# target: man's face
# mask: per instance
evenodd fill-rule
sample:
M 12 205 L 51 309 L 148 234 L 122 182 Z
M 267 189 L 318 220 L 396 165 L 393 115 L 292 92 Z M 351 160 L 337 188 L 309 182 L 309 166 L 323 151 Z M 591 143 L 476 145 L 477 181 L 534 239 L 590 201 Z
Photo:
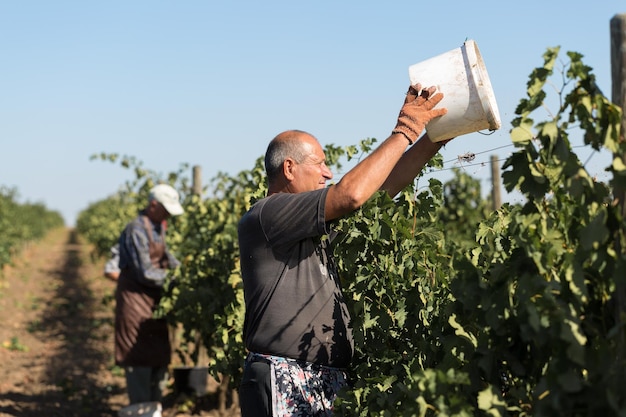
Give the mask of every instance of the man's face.
M 149 216 L 152 221 L 156 223 L 160 223 L 170 217 L 170 215 L 162 204 L 155 200 L 150 201 Z
M 311 138 L 311 140 L 307 140 L 306 145 L 309 150 L 308 154 L 302 162 L 298 163 L 294 161 L 292 169 L 293 178 L 290 184 L 289 188 L 291 192 L 296 193 L 316 190 L 324 188 L 327 181 L 333 178 L 333 174 L 326 164 L 326 160 L 325 155 L 321 146 L 315 139 Z

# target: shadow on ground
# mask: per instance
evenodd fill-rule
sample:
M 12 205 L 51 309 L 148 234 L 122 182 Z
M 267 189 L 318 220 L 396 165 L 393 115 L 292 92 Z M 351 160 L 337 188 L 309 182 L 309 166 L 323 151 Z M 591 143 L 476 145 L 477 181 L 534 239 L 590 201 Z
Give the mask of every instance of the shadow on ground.
M 90 417 L 118 416 L 111 406 L 111 396 L 124 395 L 124 389 L 111 372 L 113 363 L 109 342 L 113 330 L 111 306 L 104 306 L 102 297 L 94 295 L 88 279 L 81 270 L 82 264 L 81 248 L 75 231 L 70 231 L 68 240 L 62 249 L 64 260 L 60 269 L 51 268 L 41 274 L 56 282 L 55 293 L 49 300 L 37 322 L 30 324 L 31 331 L 43 340 L 48 340 L 54 352 L 40 363 L 36 359 L 32 365 L 39 368 L 39 381 L 32 381 L 39 386 L 30 391 L 26 385 L 23 393 L 13 392 L 0 394 L 1 399 L 10 401 L 10 406 L 0 407 L 0 415 L 31 417 L 37 416 Z

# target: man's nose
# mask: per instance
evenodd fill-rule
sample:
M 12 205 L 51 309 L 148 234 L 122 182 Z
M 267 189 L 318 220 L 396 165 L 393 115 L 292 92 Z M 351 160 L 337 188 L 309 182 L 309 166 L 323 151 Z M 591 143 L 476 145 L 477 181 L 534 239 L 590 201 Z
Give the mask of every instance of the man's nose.
M 329 179 L 329 180 L 333 178 L 333 175 L 331 171 L 326 164 L 323 164 L 322 167 L 322 174 L 324 178 Z

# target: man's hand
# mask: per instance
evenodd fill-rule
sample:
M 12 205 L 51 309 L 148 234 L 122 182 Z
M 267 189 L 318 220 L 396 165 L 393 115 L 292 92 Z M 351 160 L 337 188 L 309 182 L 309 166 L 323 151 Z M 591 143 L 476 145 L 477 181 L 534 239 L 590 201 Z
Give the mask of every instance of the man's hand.
M 442 116 L 447 113 L 447 109 L 443 108 L 437 109 L 432 109 L 443 99 L 443 93 L 434 94 L 437 87 L 430 87 L 427 89 L 422 89 L 420 84 L 416 84 L 410 86 L 403 106 L 399 115 L 397 124 L 392 133 L 401 133 L 407 138 L 410 144 L 414 143 L 420 135 L 429 121 L 436 117 Z

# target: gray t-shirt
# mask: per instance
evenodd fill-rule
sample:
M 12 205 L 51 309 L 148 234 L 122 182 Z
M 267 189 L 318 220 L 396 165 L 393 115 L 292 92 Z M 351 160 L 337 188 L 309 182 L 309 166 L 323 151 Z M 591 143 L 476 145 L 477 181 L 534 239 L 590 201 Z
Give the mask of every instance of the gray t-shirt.
M 241 219 L 238 231 L 246 310 L 244 329 L 244 338 L 247 349 L 254 352 L 299 359 L 323 365 L 344 368 L 350 364 L 354 347 L 349 313 L 343 297 L 336 268 L 328 247 L 330 233 L 324 219 L 324 206 L 328 188 L 298 194 L 278 193 L 257 202 Z

